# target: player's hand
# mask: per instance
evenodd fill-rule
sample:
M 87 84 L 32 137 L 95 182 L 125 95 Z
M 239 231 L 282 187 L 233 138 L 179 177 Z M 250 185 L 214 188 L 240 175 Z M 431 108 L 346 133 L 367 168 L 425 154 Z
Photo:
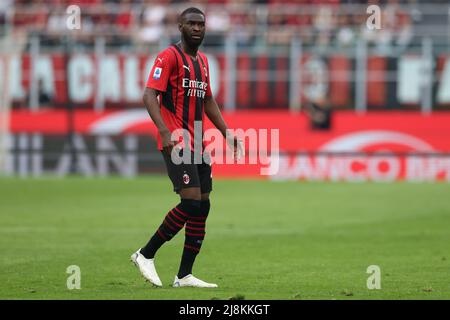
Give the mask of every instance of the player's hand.
M 242 141 L 237 136 L 230 137 L 232 138 L 228 140 L 228 143 L 230 147 L 233 151 L 234 159 L 238 160 L 242 158 L 244 155 L 244 151 Z
M 163 131 L 165 132 L 160 132 L 161 139 L 162 141 L 163 153 L 170 157 L 171 155 L 172 150 L 175 144 L 174 141 L 171 140 L 171 133 L 168 131 Z

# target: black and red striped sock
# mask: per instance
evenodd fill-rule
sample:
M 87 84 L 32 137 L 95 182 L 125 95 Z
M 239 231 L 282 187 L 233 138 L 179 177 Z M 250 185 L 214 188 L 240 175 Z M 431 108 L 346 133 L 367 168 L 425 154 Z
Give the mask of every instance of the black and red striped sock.
M 178 278 L 182 278 L 187 275 L 192 273 L 192 269 L 195 259 L 197 255 L 200 251 L 206 232 L 206 221 L 209 213 L 210 207 L 210 200 L 204 200 L 200 202 L 200 209 L 196 215 L 190 215 L 186 222 L 185 233 L 185 242 L 182 257 L 178 274 Z
M 174 208 L 168 212 L 163 221 L 163 222 L 149 241 L 146 246 L 142 248 L 140 252 L 144 255 L 145 258 L 149 259 L 153 258 L 159 248 L 167 241 L 169 241 L 183 228 L 186 221 L 191 214 L 191 212 L 195 212 L 199 210 L 199 204 L 196 203 L 200 201 L 182 199 L 180 203 Z

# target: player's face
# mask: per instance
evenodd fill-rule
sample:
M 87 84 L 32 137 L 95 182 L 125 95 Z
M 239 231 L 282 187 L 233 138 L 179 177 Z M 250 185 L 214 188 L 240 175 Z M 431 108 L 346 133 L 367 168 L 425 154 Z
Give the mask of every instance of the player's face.
M 184 39 L 189 45 L 198 47 L 202 43 L 205 33 L 205 19 L 202 14 L 194 13 L 190 13 L 185 15 L 184 19 L 182 21 L 179 25 L 179 29 Z

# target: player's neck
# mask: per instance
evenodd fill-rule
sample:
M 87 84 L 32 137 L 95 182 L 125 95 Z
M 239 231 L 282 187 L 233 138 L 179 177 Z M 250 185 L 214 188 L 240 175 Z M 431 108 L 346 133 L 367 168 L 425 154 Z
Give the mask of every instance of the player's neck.
M 198 50 L 198 46 L 194 47 L 191 46 L 184 41 L 182 40 L 176 45 L 179 45 L 183 51 L 185 53 L 191 57 L 191 58 L 196 59 L 197 57 Z

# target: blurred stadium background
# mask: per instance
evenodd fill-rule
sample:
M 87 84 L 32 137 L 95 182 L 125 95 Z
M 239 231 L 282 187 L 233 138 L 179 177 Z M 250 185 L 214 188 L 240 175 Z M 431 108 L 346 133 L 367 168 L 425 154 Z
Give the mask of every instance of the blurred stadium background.
M 450 12 L 448 1 L 299 1 L 217 1 L 196 1 L 207 14 L 207 34 L 203 48 L 210 58 L 213 91 L 231 126 L 243 128 L 280 128 L 281 171 L 274 178 L 292 177 L 301 179 L 362 180 L 450 180 L 449 138 L 450 74 Z M 0 14 L 2 52 L 0 61 L 2 98 L 1 168 L 7 174 L 33 176 L 49 173 L 61 175 L 76 172 L 86 175 L 107 175 L 114 172 L 126 176 L 163 171 L 162 161 L 154 145 L 155 133 L 141 101 L 143 85 L 156 54 L 179 37 L 176 22 L 178 12 L 192 4 L 184 1 L 111 1 L 103 0 L 67 1 L 7 1 L 1 1 Z M 366 25 L 370 15 L 366 10 L 371 3 L 381 7 L 381 29 L 370 30 Z M 81 9 L 81 29 L 70 30 L 67 25 L 70 14 L 65 11 L 73 3 Z M 217 167 L 216 175 L 255 175 L 256 168 Z M 325 173 L 315 161 L 324 161 Z
M 448 1 L 248 0 L 181 1 L 107 0 L 1 0 L 0 5 L 0 178 L 1 298 L 224 298 L 241 292 L 248 298 L 448 298 L 448 247 L 450 159 L 450 5 Z M 175 201 L 165 171 L 155 140 L 156 131 L 142 103 L 142 90 L 156 54 L 179 37 L 175 19 L 184 8 L 194 5 L 206 11 L 208 31 L 202 49 L 210 58 L 212 90 L 231 128 L 280 129 L 280 169 L 272 176 L 260 176 L 261 165 L 215 165 L 214 213 L 211 217 L 207 242 L 198 267 L 202 275 L 225 285 L 214 293 L 186 291 L 149 291 L 125 261 L 136 245 L 147 240 L 150 226 L 157 226 L 166 209 Z M 177 266 L 182 235 L 160 253 L 163 279 L 166 283 Z M 78 294 L 66 290 L 64 269 L 72 263 L 79 264 L 88 279 Z M 380 263 L 384 277 L 382 291 L 367 291 L 365 267 Z M 381 29 L 370 30 L 367 26 L 369 4 L 381 7 Z M 67 29 L 69 5 L 78 5 L 81 10 L 81 29 Z M 116 179 L 143 175 L 144 179 Z M 393 182 L 354 184 L 345 182 Z M 306 180 L 326 183 L 300 183 Z M 428 183 L 393 183 L 399 181 Z

